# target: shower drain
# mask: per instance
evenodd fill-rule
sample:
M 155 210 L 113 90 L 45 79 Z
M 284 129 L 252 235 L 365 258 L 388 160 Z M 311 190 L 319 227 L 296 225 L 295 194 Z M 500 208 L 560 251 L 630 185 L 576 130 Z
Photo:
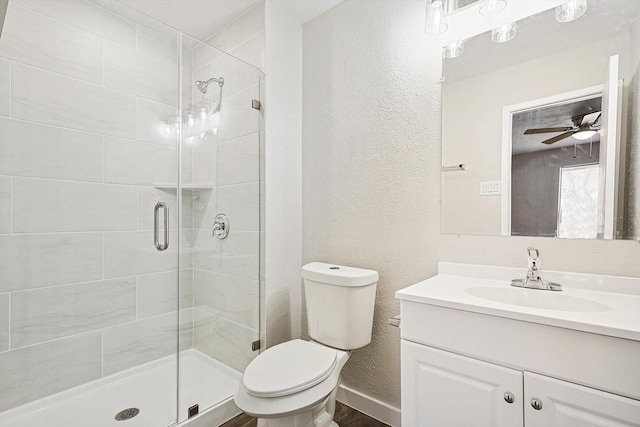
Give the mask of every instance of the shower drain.
M 138 408 L 129 408 L 123 410 L 116 414 L 115 419 L 117 421 L 124 421 L 132 418 L 138 415 L 140 411 Z

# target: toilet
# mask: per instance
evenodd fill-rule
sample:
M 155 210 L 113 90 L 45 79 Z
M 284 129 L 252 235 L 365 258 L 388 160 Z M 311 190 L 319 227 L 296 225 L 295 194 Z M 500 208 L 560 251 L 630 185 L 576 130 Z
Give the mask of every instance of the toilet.
M 340 381 L 340 374 L 352 351 L 370 344 L 377 281 L 379 277 L 377 271 L 317 262 L 312 262 L 302 267 L 307 313 L 308 333 L 312 341 L 296 339 L 271 347 L 256 357 L 246 368 L 234 399 L 237 406 L 246 413 L 258 418 L 258 427 L 339 427 L 333 420 L 336 395 Z

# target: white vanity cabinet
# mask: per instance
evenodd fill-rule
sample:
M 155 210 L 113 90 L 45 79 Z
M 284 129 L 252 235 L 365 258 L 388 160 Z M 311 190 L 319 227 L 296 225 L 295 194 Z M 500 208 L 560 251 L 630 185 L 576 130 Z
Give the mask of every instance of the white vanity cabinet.
M 413 427 L 463 426 L 520 427 L 582 427 L 599 426 L 616 427 L 640 425 L 640 401 L 532 373 L 520 371 L 408 341 L 402 339 L 402 425 Z
M 611 427 L 634 426 L 640 425 L 640 401 L 627 398 L 571 383 L 531 373 L 525 372 L 524 377 L 524 409 L 525 427 L 546 427 L 550 426 L 567 427 L 587 427 L 604 426 Z M 535 410 L 534 405 L 538 401 L 541 409 Z
M 522 297 L 516 295 L 505 278 L 518 277 L 522 273 L 511 269 L 493 271 L 485 267 L 445 265 L 440 264 L 440 275 L 397 292 L 401 307 L 401 361 L 402 423 L 404 427 L 494 426 L 529 427 L 640 426 L 640 279 L 557 273 L 554 281 L 566 284 L 562 292 L 522 290 Z M 513 303 L 506 303 L 501 299 L 487 301 L 478 297 L 477 287 L 483 288 L 482 295 L 501 295 L 501 288 Z M 593 283 L 607 285 L 607 292 L 572 288 L 573 282 L 583 287 Z
M 411 427 L 428 426 L 474 426 L 519 427 L 523 426 L 522 393 L 523 376 L 521 371 L 510 369 L 435 349 L 407 341 L 402 340 L 402 425 Z

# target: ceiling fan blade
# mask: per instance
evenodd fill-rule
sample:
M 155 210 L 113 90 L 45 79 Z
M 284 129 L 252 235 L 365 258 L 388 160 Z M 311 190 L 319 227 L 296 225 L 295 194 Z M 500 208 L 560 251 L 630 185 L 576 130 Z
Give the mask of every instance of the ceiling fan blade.
M 598 112 L 598 114 L 596 118 L 588 124 L 591 128 L 593 126 L 600 127 L 601 124 L 599 122 L 601 118 L 601 112 Z
M 576 130 L 572 130 L 567 132 L 566 132 L 552 138 L 542 141 L 542 143 L 547 144 L 552 144 L 561 140 L 569 137 L 576 133 Z
M 554 128 L 541 128 L 527 129 L 524 133 L 525 135 L 536 134 L 544 133 L 561 132 L 566 132 L 575 129 L 572 127 L 556 127 Z
M 596 112 L 584 115 L 581 122 L 581 126 L 588 125 L 595 122 L 599 117 L 601 113 L 602 112 L 598 111 Z

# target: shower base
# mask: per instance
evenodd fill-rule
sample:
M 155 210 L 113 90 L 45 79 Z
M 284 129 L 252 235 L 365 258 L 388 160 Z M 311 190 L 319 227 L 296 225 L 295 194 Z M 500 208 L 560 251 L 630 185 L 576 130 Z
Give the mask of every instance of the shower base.
M 176 356 L 169 356 L 74 388 L 0 413 L 0 426 L 5 427 L 163 427 L 176 425 L 177 379 Z M 181 387 L 179 411 L 180 427 L 198 427 L 218 425 L 240 413 L 232 398 L 241 377 L 240 373 L 194 349 L 181 352 Z M 199 404 L 200 414 L 187 420 L 187 409 L 195 404 Z M 125 419 L 117 422 L 116 417 L 120 412 Z M 136 409 L 140 411 L 132 417 Z

